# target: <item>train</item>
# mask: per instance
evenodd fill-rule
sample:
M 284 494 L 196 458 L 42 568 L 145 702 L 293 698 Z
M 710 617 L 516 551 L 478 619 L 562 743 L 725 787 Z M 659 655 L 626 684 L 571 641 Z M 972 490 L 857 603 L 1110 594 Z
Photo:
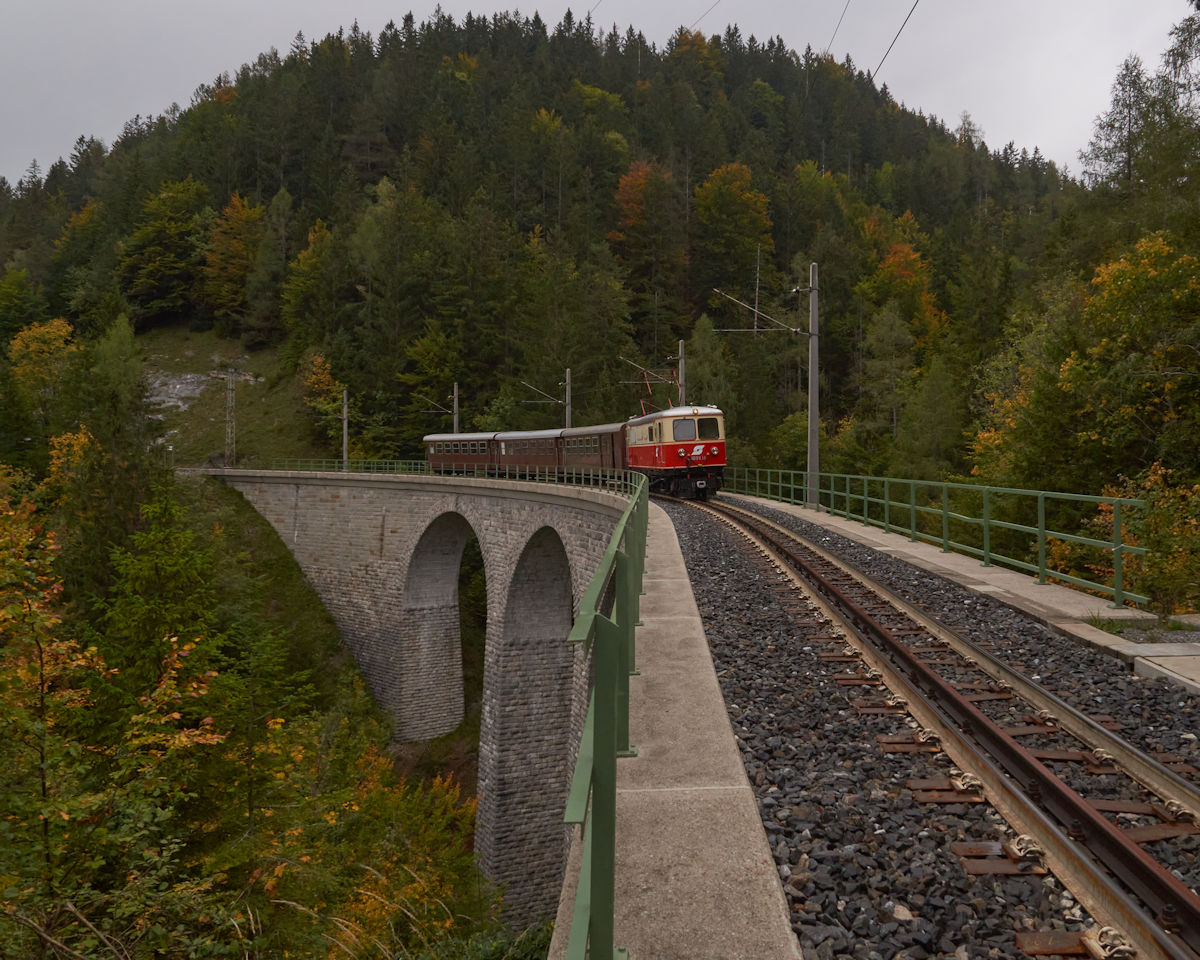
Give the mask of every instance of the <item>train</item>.
M 423 438 L 427 462 L 433 472 L 444 474 L 520 475 L 555 473 L 566 479 L 586 471 L 633 470 L 647 475 L 651 491 L 691 499 L 706 500 L 721 488 L 726 459 L 724 414 L 712 406 L 678 406 L 610 424 L 531 431 L 431 434 Z

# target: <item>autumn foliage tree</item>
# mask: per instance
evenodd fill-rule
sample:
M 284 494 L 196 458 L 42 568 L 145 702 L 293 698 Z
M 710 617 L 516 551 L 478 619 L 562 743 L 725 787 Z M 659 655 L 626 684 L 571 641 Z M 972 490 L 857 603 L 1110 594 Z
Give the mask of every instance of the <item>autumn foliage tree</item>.
M 247 305 L 247 283 L 256 261 L 259 246 L 265 230 L 265 209 L 248 201 L 235 192 L 210 231 L 203 264 L 204 290 L 215 319 L 215 328 L 224 336 L 240 335 Z
M 110 740 L 94 740 L 81 722 L 95 701 L 95 690 L 113 676 L 95 648 L 82 648 L 65 630 L 58 596 L 62 588 L 52 569 L 55 542 L 40 529 L 34 507 L 0 477 L 0 621 L 6 642 L 0 647 L 0 697 L 4 727 L 0 753 L 5 772 L 0 791 L 4 813 L 0 820 L 0 878 L 7 902 L 0 919 L 8 929 L 1 955 L 14 958 L 47 955 L 144 957 L 164 949 L 194 949 L 204 942 L 229 944 L 241 939 L 213 892 L 214 882 L 181 869 L 179 855 L 186 842 L 174 806 L 194 788 L 197 752 L 221 740 L 209 720 L 192 725 L 180 723 L 182 699 L 203 697 L 207 679 L 184 669 L 189 646 L 174 641 L 153 682 Z
M 608 234 L 608 239 L 627 274 L 631 297 L 631 310 L 638 327 L 644 330 L 656 330 L 662 324 L 664 334 L 681 328 L 680 319 L 684 316 L 683 284 L 688 260 L 683 223 L 686 198 L 670 170 L 657 163 L 635 160 L 619 181 L 616 197 L 618 216 L 617 228 Z
M 753 297 L 756 277 L 769 288 L 773 286 L 775 271 L 771 261 L 774 247 L 767 197 L 752 185 L 751 169 L 741 163 L 728 163 L 715 170 L 696 188 L 694 200 L 695 229 L 692 244 L 691 263 L 693 294 L 700 302 L 721 303 L 721 298 L 713 292 L 714 288 L 727 289 L 742 298 Z
M 1082 345 L 1065 359 L 1060 370 L 1061 389 L 1082 401 L 1089 422 L 1080 423 L 1075 441 L 1099 446 L 1107 470 L 1131 475 L 1139 473 L 1143 465 L 1154 462 L 1192 477 L 1200 475 L 1200 336 L 1200 259 L 1177 248 L 1169 234 L 1155 233 L 1140 240 L 1126 255 L 1097 268 L 1083 316 Z

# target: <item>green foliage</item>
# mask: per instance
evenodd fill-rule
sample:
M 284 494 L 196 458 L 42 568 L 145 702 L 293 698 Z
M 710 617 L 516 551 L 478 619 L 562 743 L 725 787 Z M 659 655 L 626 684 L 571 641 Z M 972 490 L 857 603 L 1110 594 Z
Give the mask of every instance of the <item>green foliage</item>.
M 421 786 L 397 782 L 384 747 L 388 734 L 360 681 L 339 654 L 336 632 L 314 603 L 290 557 L 278 594 L 246 571 L 285 547 L 256 529 L 226 490 L 213 502 L 202 485 L 175 492 L 163 488 L 145 510 L 146 529 L 114 556 L 115 582 L 88 635 L 127 664 L 118 669 L 98 652 L 71 639 L 59 605 L 61 584 L 52 572 L 53 542 L 40 534 L 34 505 L 16 499 L 7 479 L 0 519 L 0 617 L 7 642 L 0 649 L 0 698 L 8 726 L 0 754 L 8 773 L 0 789 L 0 874 L 8 901 L 5 956 L 26 957 L 50 937 L 82 956 L 150 957 L 167 948 L 205 957 L 240 956 L 245 950 L 323 956 L 331 938 L 348 950 L 369 939 L 391 956 L 496 929 L 494 896 L 475 872 L 470 843 L 475 807 L 445 780 Z M 158 639 L 174 629 L 195 639 Z
M 1178 484 L 1171 471 L 1156 463 L 1135 482 L 1127 482 L 1118 495 L 1144 499 L 1146 506 L 1124 522 L 1128 542 L 1144 547 L 1148 552 L 1143 556 L 1126 556 L 1124 572 L 1127 588 L 1149 596 L 1151 608 L 1158 616 L 1161 625 L 1165 626 L 1173 614 L 1200 610 L 1200 484 Z
M 166 183 L 143 203 L 137 227 L 125 242 L 118 272 L 123 294 L 130 302 L 135 320 L 140 327 L 171 320 L 196 320 L 207 227 L 206 220 L 208 189 L 190 176 L 182 181 Z
M 7 343 L 20 329 L 49 319 L 47 303 L 30 279 L 28 270 L 9 268 L 0 278 L 0 342 Z
M 548 953 L 554 926 L 548 923 L 541 926 L 518 932 L 502 930 L 484 932 L 465 940 L 445 940 L 438 943 L 431 950 L 418 953 L 414 960 L 542 960 Z

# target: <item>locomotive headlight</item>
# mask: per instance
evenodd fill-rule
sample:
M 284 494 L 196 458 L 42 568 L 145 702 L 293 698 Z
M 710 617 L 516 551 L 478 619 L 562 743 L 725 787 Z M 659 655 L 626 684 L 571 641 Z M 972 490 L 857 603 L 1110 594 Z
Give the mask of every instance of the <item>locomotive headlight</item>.
M 710 453 L 713 455 L 717 455 L 719 452 L 719 448 L 715 446 L 714 446 L 710 448 Z
M 678 449 L 677 453 L 679 457 L 684 457 L 685 455 L 685 451 L 682 447 Z

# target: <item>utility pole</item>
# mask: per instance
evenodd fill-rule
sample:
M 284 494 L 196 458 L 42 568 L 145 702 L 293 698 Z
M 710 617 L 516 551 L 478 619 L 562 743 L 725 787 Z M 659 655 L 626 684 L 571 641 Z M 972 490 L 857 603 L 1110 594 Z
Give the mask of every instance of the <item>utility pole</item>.
M 569 429 L 572 424 L 572 399 L 571 370 L 567 367 L 565 375 L 565 427 Z
M 453 428 L 452 432 L 456 434 L 460 432 L 459 417 L 459 385 L 456 381 L 453 386 Z
M 809 352 L 808 375 L 808 422 L 806 500 L 809 505 L 817 506 L 819 502 L 818 492 L 820 468 L 819 447 L 819 405 L 818 320 L 818 265 L 814 261 L 810 265 L 809 304 L 809 329 L 808 340 Z
M 348 472 L 348 388 L 344 388 L 343 393 L 342 416 L 342 448 L 343 472 Z
M 232 370 L 226 374 L 227 389 L 226 394 L 226 426 L 225 449 L 225 468 L 234 468 L 236 458 L 235 439 L 236 435 L 235 418 L 235 378 Z
M 792 292 L 798 294 L 809 293 L 809 328 L 806 332 L 798 326 L 791 327 L 760 311 L 757 306 L 745 303 L 714 287 L 714 292 L 753 312 L 755 317 L 755 328 L 715 328 L 715 332 L 775 332 L 781 330 L 808 337 L 809 345 L 808 372 L 808 412 L 806 490 L 806 503 L 816 507 L 819 503 L 819 480 L 820 470 L 819 447 L 819 360 L 818 337 L 818 264 L 814 262 L 810 264 L 810 284 L 806 287 L 795 287 Z M 759 316 L 775 326 L 758 327 Z
M 682 407 L 686 404 L 686 388 L 685 365 L 684 340 L 678 340 L 678 372 L 679 394 L 678 404 Z

